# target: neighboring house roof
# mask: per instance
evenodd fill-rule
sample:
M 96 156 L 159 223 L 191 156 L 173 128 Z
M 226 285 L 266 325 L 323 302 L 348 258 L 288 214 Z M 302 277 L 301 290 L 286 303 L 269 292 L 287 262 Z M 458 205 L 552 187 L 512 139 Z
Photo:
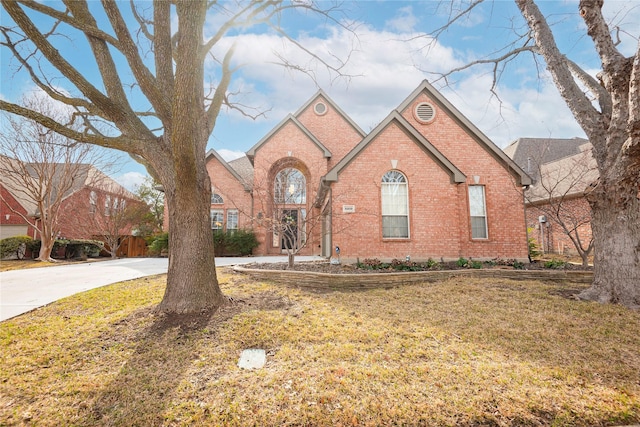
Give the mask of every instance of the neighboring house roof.
M 374 130 L 357 145 L 326 174 L 324 180 L 328 182 L 337 181 L 338 177 L 342 170 L 358 156 L 370 143 L 392 123 L 396 124 L 424 150 L 442 169 L 450 175 L 452 182 L 459 183 L 466 181 L 466 176 L 456 167 L 404 118 L 398 111 L 392 111 Z
M 546 145 L 540 145 L 542 152 L 553 153 L 546 158 L 561 156 L 560 158 L 548 161 L 536 167 L 537 169 L 531 172 L 537 177 L 535 184 L 530 187 L 526 194 L 526 203 L 535 203 L 552 199 L 563 199 L 583 196 L 585 191 L 599 176 L 599 172 L 591 150 L 591 145 L 587 140 L 579 139 L 583 144 L 575 146 L 575 140 L 566 140 L 574 154 L 565 155 L 570 149 L 548 150 Z M 563 140 L 554 140 L 556 146 Z
M 293 115 L 290 114 L 284 119 L 257 143 L 247 151 L 247 157 L 253 162 L 256 153 L 262 145 L 266 143 L 269 139 L 290 122 L 297 127 L 322 151 L 325 158 L 331 158 L 331 153 L 308 129 Z
M 249 161 L 250 171 L 247 168 L 243 161 L 233 163 L 235 164 L 242 173 L 241 173 L 233 167 L 220 156 L 215 150 L 212 149 L 207 152 L 206 159 L 207 163 L 211 157 L 215 157 L 243 186 L 246 191 L 250 191 L 252 187 L 253 175 L 253 168 Z M 243 156 L 244 158 L 248 160 L 247 158 Z
M 12 195 L 16 202 L 20 204 L 25 210 L 28 216 L 32 216 L 36 214 L 37 209 L 37 205 L 25 192 L 21 185 L 8 177 L 8 174 L 0 173 L 0 184 Z M 17 160 L 4 156 L 0 156 L 0 170 L 6 168 L 10 170 L 14 168 L 10 166 L 2 166 L 2 163 L 11 162 L 18 162 Z
M 69 173 L 65 172 L 65 163 L 51 163 L 45 165 L 41 163 L 27 163 L 0 155 L 0 162 L 20 162 L 23 170 L 36 184 L 39 168 L 45 166 L 53 173 L 51 183 L 52 189 L 51 200 L 55 200 L 58 196 L 57 192 L 63 187 L 64 191 L 60 200 L 64 200 L 83 188 L 87 187 L 96 189 L 130 199 L 139 199 L 136 195 L 130 192 L 94 166 L 89 164 L 72 164 L 76 171 L 71 175 L 72 182 L 68 185 L 62 185 L 61 180 L 70 178 Z M 37 204 L 24 188 L 24 183 L 7 178 L 6 174 L 0 174 L 2 177 L 0 182 L 25 209 L 28 215 L 39 215 Z M 20 170 L 13 166 L 12 170 Z
M 424 92 L 435 103 L 443 110 L 483 148 L 516 177 L 519 185 L 527 186 L 532 184 L 532 180 L 522 168 L 507 155 L 485 135 L 448 100 L 428 82 L 424 80 L 400 105 L 396 110 L 401 112 L 408 108 L 414 101 L 418 95 Z
M 504 152 L 517 164 L 535 180 L 538 178 L 538 173 L 541 165 L 562 159 L 568 157 L 580 154 L 582 146 L 589 143 L 587 139 L 575 137 L 570 139 L 548 138 L 519 138 L 504 149 Z

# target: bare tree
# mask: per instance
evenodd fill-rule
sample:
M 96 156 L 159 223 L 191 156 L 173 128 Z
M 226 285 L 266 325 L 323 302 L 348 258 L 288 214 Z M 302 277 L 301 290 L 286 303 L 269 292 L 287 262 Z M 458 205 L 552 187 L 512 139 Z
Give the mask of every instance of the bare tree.
M 286 35 L 277 24 L 281 16 L 291 10 L 302 9 L 311 13 L 320 13 L 330 19 L 335 9 L 333 4 L 308 2 L 251 1 L 245 2 L 213 2 L 202 0 L 157 1 L 141 4 L 106 1 L 90 5 L 84 0 L 64 1 L 61 9 L 45 3 L 19 0 L 2 0 L 4 18 L 1 29 L 3 46 L 10 51 L 24 72 L 51 97 L 74 107 L 77 119 L 84 125 L 84 132 L 78 132 L 66 125 L 25 107 L 0 100 L 0 109 L 30 118 L 55 131 L 76 140 L 125 151 L 142 163 L 163 186 L 169 215 L 170 255 L 166 291 L 158 310 L 171 313 L 195 313 L 216 308 L 225 302 L 217 280 L 209 219 L 211 184 L 205 166 L 205 149 L 219 114 L 224 107 L 248 111 L 232 101 L 228 90 L 235 70 L 232 65 L 234 46 L 226 48 L 223 38 L 230 32 L 248 31 L 258 25 L 266 25 L 312 57 L 314 65 L 320 64 L 338 74 L 341 65 L 333 66 Z M 97 72 L 90 78 L 73 65 L 68 51 L 56 46 L 56 41 L 71 38 L 76 44 L 81 42 L 79 35 L 87 41 L 87 57 L 94 59 Z M 215 81 L 209 82 L 210 93 L 205 95 L 205 64 L 216 67 Z M 100 131 L 96 126 L 99 121 L 109 124 L 113 129 L 110 133 Z M 71 86 L 71 96 L 57 89 L 59 81 Z M 209 13 L 215 15 L 215 27 L 204 29 Z M 34 19 L 43 17 L 53 24 L 47 28 Z M 116 62 L 120 55 L 126 62 Z
M 632 56 L 626 58 L 618 49 L 617 30 L 609 28 L 602 11 L 604 0 L 579 0 L 578 10 L 601 64 L 601 69 L 596 79 L 560 50 L 548 21 L 533 0 L 514 0 L 528 29 L 520 34 L 514 32 L 515 40 L 493 56 L 468 64 L 453 71 L 457 71 L 481 64 L 490 64 L 493 68 L 494 83 L 491 90 L 495 92 L 502 74 L 506 72 L 508 63 L 521 53 L 529 53 L 536 63 L 544 62 L 559 92 L 591 143 L 599 177 L 589 188 L 587 195 L 591 210 L 595 249 L 593 285 L 579 295 L 585 299 L 624 304 L 630 307 L 640 307 L 640 199 L 639 195 L 640 175 L 640 42 Z M 449 25 L 472 11 L 482 0 L 474 0 L 467 9 L 452 15 Z M 444 31 L 441 27 L 434 33 L 436 37 Z M 638 33 L 630 35 L 638 42 Z
M 100 164 L 107 167 L 105 155 L 89 145 L 82 144 L 56 133 L 34 120 L 7 115 L 5 129 L 0 136 L 1 143 L 0 154 L 0 174 L 2 178 L 2 184 L 32 207 L 25 214 L 16 210 L 12 211 L 36 230 L 41 243 L 38 261 L 52 261 L 51 252 L 60 230 L 61 212 L 65 198 L 73 191 L 82 186 L 89 184 L 93 177 L 87 174 L 88 166 Z M 23 99 L 23 103 L 27 108 L 62 122 L 68 120 L 69 114 L 49 99 L 37 95 Z
M 93 204 L 89 215 L 78 216 L 72 214 L 86 208 L 86 202 L 76 199 L 76 204 L 68 203 L 64 205 L 63 212 L 66 228 L 75 229 L 82 237 L 104 241 L 106 250 L 110 253 L 112 258 L 116 258 L 120 247 L 133 233 L 134 228 L 139 224 L 144 221 L 149 212 L 149 208 L 134 195 L 106 176 L 98 183 L 94 183 L 90 196 Z
M 594 241 L 591 231 L 591 212 L 584 198 L 584 192 L 598 175 L 597 169 L 590 148 L 585 147 L 579 154 L 547 163 L 534 159 L 533 163 L 537 165 L 537 170 L 530 172 L 535 172 L 535 184 L 525 191 L 525 198 L 528 204 L 527 213 L 534 212 L 545 217 L 548 225 L 556 224 L 571 241 L 576 251 L 581 257 L 583 266 L 587 266 L 589 257 L 594 247 Z

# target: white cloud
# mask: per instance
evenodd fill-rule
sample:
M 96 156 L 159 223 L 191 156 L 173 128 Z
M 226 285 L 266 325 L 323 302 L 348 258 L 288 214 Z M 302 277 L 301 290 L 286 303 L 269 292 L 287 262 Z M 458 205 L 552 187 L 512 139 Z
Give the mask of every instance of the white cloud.
M 113 177 L 116 182 L 117 182 L 131 192 L 135 192 L 138 186 L 143 183 L 143 182 L 146 177 L 147 176 L 138 172 L 127 172 L 121 175 Z
M 405 6 L 407 7 L 400 8 L 392 19 L 387 20 L 385 23 L 385 28 L 391 31 L 402 33 L 413 32 L 415 27 L 418 23 L 418 19 L 414 16 L 412 6 Z
M 245 153 L 241 151 L 236 151 L 223 148 L 215 151 L 226 161 L 228 162 L 236 159 L 241 157 L 245 155 Z

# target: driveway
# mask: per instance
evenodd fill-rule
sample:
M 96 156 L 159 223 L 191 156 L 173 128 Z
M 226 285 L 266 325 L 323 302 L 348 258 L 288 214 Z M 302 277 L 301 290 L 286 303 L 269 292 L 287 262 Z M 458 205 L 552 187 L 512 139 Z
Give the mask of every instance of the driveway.
M 168 258 L 127 258 L 106 261 L 70 264 L 57 266 L 0 272 L 0 321 L 22 314 L 65 297 L 99 287 L 118 282 L 167 272 Z M 259 262 L 287 262 L 287 256 L 270 257 L 216 258 L 216 266 L 225 266 Z M 296 261 L 322 260 L 318 257 L 296 256 Z

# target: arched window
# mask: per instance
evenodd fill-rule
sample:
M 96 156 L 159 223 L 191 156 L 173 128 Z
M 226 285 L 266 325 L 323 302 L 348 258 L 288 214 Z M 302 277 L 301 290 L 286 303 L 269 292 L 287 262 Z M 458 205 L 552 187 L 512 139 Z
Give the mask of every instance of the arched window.
M 409 238 L 408 205 L 408 189 L 406 177 L 401 172 L 394 170 L 390 170 L 382 177 L 381 188 L 382 214 L 382 234 L 383 238 Z
M 306 180 L 303 174 L 298 169 L 292 168 L 285 168 L 276 174 L 274 185 L 274 199 L 275 203 L 290 204 L 302 204 L 306 203 Z
M 212 193 L 211 200 L 211 204 L 223 204 L 224 202 L 222 196 L 216 193 Z

